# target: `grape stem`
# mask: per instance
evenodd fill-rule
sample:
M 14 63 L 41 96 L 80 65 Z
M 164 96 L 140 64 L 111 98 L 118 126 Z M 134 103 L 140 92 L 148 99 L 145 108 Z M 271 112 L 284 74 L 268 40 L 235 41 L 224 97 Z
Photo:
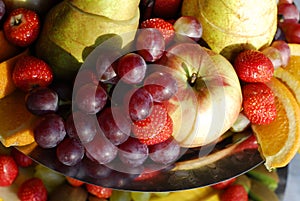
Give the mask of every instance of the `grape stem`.
M 59 106 L 70 105 L 72 104 L 72 101 L 70 100 L 65 101 L 60 99 L 59 102 Z

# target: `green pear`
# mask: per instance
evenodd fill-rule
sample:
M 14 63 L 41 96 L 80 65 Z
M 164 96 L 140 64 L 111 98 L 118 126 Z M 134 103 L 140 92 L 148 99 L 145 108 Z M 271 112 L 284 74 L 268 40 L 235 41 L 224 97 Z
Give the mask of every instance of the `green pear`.
M 116 45 L 123 47 L 133 40 L 138 26 L 140 14 L 139 9 L 135 9 L 135 14 L 130 20 L 113 20 L 100 15 L 91 14 L 79 9 L 66 0 L 53 7 L 46 16 L 43 28 L 35 46 L 36 55 L 46 61 L 53 69 L 56 78 L 61 79 L 72 79 L 80 67 L 89 52 L 95 47 L 107 39 L 114 36 L 119 35 L 121 40 L 116 41 Z
M 251 44 L 257 49 L 270 44 L 274 37 L 277 26 L 277 5 L 276 0 L 229 0 L 225 1 L 215 0 L 184 0 L 183 2 L 181 11 L 182 15 L 188 15 L 195 16 L 201 23 L 203 27 L 203 33 L 202 38 L 214 52 L 220 53 L 225 47 L 230 46 L 232 47 L 240 45 Z

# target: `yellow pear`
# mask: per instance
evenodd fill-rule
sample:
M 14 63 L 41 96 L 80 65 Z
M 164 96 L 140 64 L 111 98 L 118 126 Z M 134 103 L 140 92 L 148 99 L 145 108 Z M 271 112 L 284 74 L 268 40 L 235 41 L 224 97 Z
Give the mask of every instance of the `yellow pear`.
M 95 15 L 99 15 L 115 20 L 128 20 L 134 17 L 136 14 L 139 4 L 139 0 L 91 0 L 87 1 L 77 0 L 69 0 L 70 4 L 87 13 L 93 14 Z
M 270 44 L 275 34 L 277 25 L 277 5 L 276 0 L 225 0 L 184 0 L 181 11 L 183 15 L 195 16 L 202 24 L 203 28 L 203 39 L 213 51 L 220 53 L 225 48 L 233 46 L 236 47 L 240 44 L 244 45 L 247 44 L 251 44 L 257 49 Z
M 131 10 L 126 10 L 126 13 L 131 13 L 132 17 L 130 19 L 122 20 L 117 20 L 111 19 L 102 15 L 95 14 L 91 14 L 92 10 L 88 3 L 87 3 L 85 8 L 80 6 L 89 1 L 85 1 L 80 4 L 79 1 L 71 0 L 65 0 L 54 7 L 48 12 L 41 34 L 37 41 L 35 49 L 37 56 L 45 60 L 53 69 L 55 76 L 62 79 L 72 79 L 91 50 L 107 39 L 116 35 L 120 35 L 120 41 L 116 41 L 116 45 L 124 46 L 133 40 L 136 31 L 138 27 L 140 14 L 137 6 Z M 111 6 L 116 6 L 111 2 L 120 2 L 120 0 L 112 0 L 108 1 L 98 1 L 98 3 L 94 5 L 99 9 L 98 13 L 104 14 L 100 11 L 104 5 Z M 117 15 L 118 9 L 114 7 L 115 15 Z M 122 4 L 119 5 L 121 9 Z

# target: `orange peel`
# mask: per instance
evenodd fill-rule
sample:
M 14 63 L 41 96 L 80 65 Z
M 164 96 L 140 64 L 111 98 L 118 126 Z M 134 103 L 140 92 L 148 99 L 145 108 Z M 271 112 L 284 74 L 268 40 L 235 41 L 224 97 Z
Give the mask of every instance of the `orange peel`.
M 28 111 L 25 105 L 25 93 L 21 91 L 17 90 L 11 94 L 1 99 L 0 100 L 0 140 L 2 144 L 6 147 L 13 146 L 21 146 L 28 145 L 34 142 L 33 130 L 37 117 Z
M 274 93 L 277 113 L 276 119 L 269 124 L 265 125 L 260 125 L 252 124 L 252 129 L 257 138 L 259 145 L 259 149 L 262 156 L 265 160 L 265 165 L 268 170 L 286 166 L 293 158 L 297 152 L 300 147 L 300 108 L 298 103 L 292 92 L 289 89 L 289 88 L 278 79 L 274 77 L 271 81 L 266 84 L 271 88 Z

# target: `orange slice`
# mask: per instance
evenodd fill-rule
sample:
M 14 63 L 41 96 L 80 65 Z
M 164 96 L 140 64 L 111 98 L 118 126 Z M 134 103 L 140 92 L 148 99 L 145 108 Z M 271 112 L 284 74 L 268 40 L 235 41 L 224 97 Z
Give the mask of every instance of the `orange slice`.
M 3 31 L 0 31 L 0 42 L 1 46 L 0 51 L 0 62 L 2 62 L 10 58 L 15 56 L 21 52 L 21 48 L 15 46 L 9 43 L 6 39 L 4 35 Z
M 33 132 L 33 128 L 35 124 L 37 117 L 31 114 L 27 109 L 25 105 L 25 93 L 17 90 L 4 98 L 0 99 L 0 140 L 4 146 L 8 147 L 11 146 L 21 146 L 30 144 L 34 142 Z
M 9 59 L 5 61 L 0 63 L 0 99 L 8 95 L 13 92 L 16 88 L 15 84 L 13 83 L 12 76 L 12 72 L 15 64 L 19 57 L 24 56 L 22 55 L 27 55 L 29 54 L 29 50 L 28 49 L 24 51 L 16 56 Z
M 300 63 L 300 44 L 289 44 L 289 45 L 291 52 L 291 56 L 289 62 L 287 66 L 283 68 L 279 68 L 275 70 L 274 75 L 274 76 L 278 78 L 288 86 L 291 91 L 292 91 L 298 102 L 300 105 L 300 67 L 299 69 Z
M 274 72 L 274 76 L 281 80 L 292 92 L 296 98 L 299 105 L 300 105 L 300 67 L 299 69 L 300 63 L 300 44 L 289 44 L 290 49 L 291 51 L 291 55 L 290 60 L 287 66 L 283 68 L 279 68 Z M 298 152 L 300 153 L 300 148 Z
M 268 83 L 267 83 L 274 93 L 275 97 L 277 113 L 277 117 L 274 121 L 267 125 L 252 125 L 252 128 L 257 138 L 260 148 L 261 155 L 265 158 L 265 164 L 266 168 L 270 170 L 272 169 L 286 166 L 293 158 L 297 152 L 300 147 L 300 108 L 298 103 L 296 99 L 290 90 L 280 81 L 275 77 Z

